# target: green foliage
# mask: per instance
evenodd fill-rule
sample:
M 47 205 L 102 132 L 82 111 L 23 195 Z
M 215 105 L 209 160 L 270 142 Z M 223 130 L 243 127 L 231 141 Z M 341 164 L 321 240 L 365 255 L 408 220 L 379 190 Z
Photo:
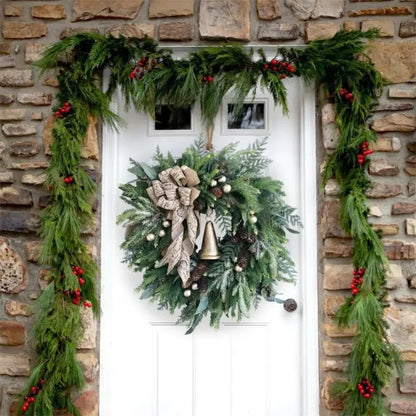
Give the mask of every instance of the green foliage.
M 69 102 L 72 110 L 61 119 L 56 119 L 53 131 L 52 156 L 45 183 L 51 190 L 50 204 L 44 211 L 40 233 L 44 241 L 40 260 L 49 266 L 51 283 L 37 301 L 37 321 L 32 333 L 39 357 L 22 395 L 44 378 L 44 386 L 24 415 L 52 416 L 58 408 L 78 416 L 70 394 L 82 386 L 83 377 L 75 358 L 75 346 L 82 333 L 79 306 L 74 305 L 68 295 L 80 284 L 71 267 L 77 265 L 84 269 L 83 298 L 91 300 L 94 311 L 99 311 L 93 282 L 97 269 L 81 237 L 81 231 L 91 220 L 91 208 L 96 186 L 81 166 L 81 146 L 92 114 L 116 127 L 123 122 L 110 109 L 111 96 L 119 88 L 128 105 L 154 116 L 155 105 L 163 103 L 179 108 L 199 102 L 205 124 L 211 127 L 224 95 L 233 87 L 237 102 L 236 111 L 241 110 L 244 100 L 254 93 L 257 85 L 271 93 L 275 103 L 287 111 L 285 83 L 278 72 L 267 70 L 268 59 L 262 50 L 258 50 L 259 60 L 253 59 L 254 52 L 237 44 L 204 47 L 179 60 L 174 60 L 171 51 L 159 47 L 154 41 L 108 37 L 93 33 L 80 33 L 52 45 L 37 64 L 41 73 L 54 71 L 59 80 L 56 109 Z M 143 270 L 142 297 L 155 299 L 163 307 L 172 310 L 182 308 L 181 319 L 190 324 L 191 332 L 207 314 L 212 325 L 217 327 L 224 313 L 241 319 L 263 297 L 272 299 L 276 281 L 293 279 L 293 266 L 285 247 L 286 233 L 299 228 L 299 219 L 285 203 L 280 183 L 261 176 L 268 160 L 262 156 L 264 142 L 258 141 L 248 151 L 238 152 L 232 144 L 214 155 L 205 151 L 205 142 L 201 139 L 182 156 L 182 162 L 200 172 L 202 209 L 215 205 L 216 220 L 224 232 L 221 242 L 222 258 L 207 268 L 209 284 L 206 292 L 192 295 L 185 303 L 180 278 L 174 273 L 167 275 L 166 266 L 157 263 L 170 237 L 158 237 L 151 243 L 142 237 L 159 229 L 163 216 L 149 201 L 144 189 L 157 172 L 175 164 L 171 155 L 155 154 L 156 167 L 133 162 L 131 172 L 138 179 L 122 187 L 124 198 L 132 207 L 119 218 L 133 229 L 125 243 L 126 259 L 135 270 Z M 375 134 L 366 126 L 370 111 L 382 90 L 384 81 L 366 55 L 367 41 L 377 38 L 377 30 L 365 32 L 339 32 L 331 39 L 314 41 L 302 49 L 278 48 L 275 56 L 296 68 L 289 76 L 299 76 L 308 82 L 317 81 L 325 87 L 335 104 L 339 141 L 334 153 L 329 156 L 324 173 L 324 181 L 335 177 L 341 185 L 341 225 L 354 240 L 354 267 L 366 269 L 365 278 L 359 294 L 341 306 L 336 318 L 340 326 L 357 325 L 358 329 L 346 374 L 348 381 L 337 389 L 348 397 L 344 415 L 380 416 L 385 414 L 382 390 L 390 381 L 393 369 L 401 366 L 396 349 L 386 340 L 386 324 L 383 313 L 387 298 L 383 289 L 388 263 L 378 236 L 367 221 L 368 210 L 365 192 L 371 185 L 365 171 L 368 162 L 359 165 L 357 158 L 362 141 L 375 142 Z M 249 245 L 253 252 L 243 272 L 235 272 L 234 260 L 248 244 L 232 240 L 242 227 L 257 233 L 257 240 Z M 210 191 L 209 182 L 225 174 L 234 192 L 217 200 Z M 155 63 L 140 80 L 130 78 L 131 72 L 143 57 Z M 369 400 L 362 397 L 355 386 L 364 378 L 369 379 L 376 388 Z M 340 91 L 342 87 L 354 95 L 353 103 L 346 102 Z M 108 84 L 103 92 L 100 81 L 104 69 L 108 74 Z M 258 218 L 257 224 L 249 223 L 250 211 L 255 211 Z M 65 184 L 62 179 L 70 175 L 75 179 L 71 185 Z M 22 415 L 23 396 L 16 415 Z M 198 260 L 195 254 L 191 259 L 193 268 Z M 203 79 L 212 76 L 212 83 Z

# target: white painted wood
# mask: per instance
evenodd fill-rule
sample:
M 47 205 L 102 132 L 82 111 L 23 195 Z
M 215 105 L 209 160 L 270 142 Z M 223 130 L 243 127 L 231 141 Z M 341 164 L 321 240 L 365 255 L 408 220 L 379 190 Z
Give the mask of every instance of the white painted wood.
M 291 236 L 289 246 L 299 271 L 298 285 L 280 284 L 281 298 L 294 297 L 299 305 L 298 311 L 288 314 L 279 304 L 263 302 L 257 311 L 252 311 L 251 318 L 240 323 L 225 319 L 219 331 L 212 330 L 205 322 L 190 336 L 183 336 L 186 327 L 175 325 L 175 317 L 140 298 L 133 290 L 139 285 L 140 275 L 131 272 L 122 261 L 123 254 L 119 247 L 123 240 L 124 229 L 115 225 L 115 217 L 126 208 L 119 199 L 118 185 L 132 179 L 127 172 L 129 157 L 142 161 L 150 161 L 158 144 L 162 151 L 169 151 L 178 156 L 195 139 L 195 135 L 159 134 L 155 137 L 149 137 L 149 118 L 142 114 L 123 111 L 123 97 L 115 98 L 119 113 L 128 123 L 128 128 L 117 134 L 105 128 L 103 146 L 102 289 L 100 411 L 101 416 L 125 415 L 150 416 L 313 416 L 319 415 L 316 267 L 316 200 L 314 93 L 297 79 L 288 80 L 290 117 L 283 117 L 280 108 L 274 109 L 269 96 L 258 94 L 259 98 L 268 102 L 268 123 L 265 134 L 269 136 L 268 155 L 274 161 L 267 173 L 284 182 L 288 203 L 299 208 L 305 228 L 299 236 Z M 238 139 L 242 148 L 252 141 L 257 132 L 236 135 L 226 131 L 223 111 L 218 117 L 214 133 L 214 145 L 219 148 Z

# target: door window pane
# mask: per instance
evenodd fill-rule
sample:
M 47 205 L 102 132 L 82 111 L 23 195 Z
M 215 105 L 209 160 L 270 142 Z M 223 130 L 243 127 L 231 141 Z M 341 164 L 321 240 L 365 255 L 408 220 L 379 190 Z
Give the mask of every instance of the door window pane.
M 157 105 L 155 108 L 155 122 L 154 126 L 155 130 L 191 130 L 191 107 L 183 108 L 173 108 L 167 105 Z

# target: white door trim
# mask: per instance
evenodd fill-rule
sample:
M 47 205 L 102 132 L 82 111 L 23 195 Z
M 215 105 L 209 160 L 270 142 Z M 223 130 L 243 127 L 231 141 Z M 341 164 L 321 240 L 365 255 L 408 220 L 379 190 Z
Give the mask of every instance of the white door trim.
M 302 320 L 301 328 L 302 356 L 301 370 L 302 384 L 302 415 L 286 415 L 290 416 L 319 416 L 319 361 L 317 265 L 317 230 L 316 221 L 317 217 L 316 192 L 317 184 L 316 163 L 315 100 L 315 87 L 303 85 L 300 127 L 301 135 L 301 202 L 300 216 L 304 225 L 301 241 L 302 269 L 299 270 L 299 282 L 302 298 L 300 304 Z M 112 343 L 112 330 L 116 324 L 113 320 L 111 305 L 112 284 L 117 284 L 117 280 L 112 272 L 114 263 L 121 260 L 115 258 L 112 250 L 113 238 L 116 232 L 116 224 L 102 220 L 101 233 L 101 305 L 100 340 L 100 416 L 115 416 L 108 413 L 109 409 L 113 409 L 111 392 L 112 388 L 112 356 L 113 352 Z M 102 135 L 102 219 L 111 218 L 115 211 L 118 198 L 117 167 L 117 156 L 120 134 L 104 124 Z M 117 103 L 113 101 L 112 106 L 113 111 L 117 112 Z

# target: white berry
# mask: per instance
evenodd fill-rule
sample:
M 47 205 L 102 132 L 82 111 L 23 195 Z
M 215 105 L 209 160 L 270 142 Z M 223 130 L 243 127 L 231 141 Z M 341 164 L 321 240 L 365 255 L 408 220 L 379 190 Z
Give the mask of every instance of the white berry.
M 191 295 L 191 290 L 188 289 L 183 292 L 183 293 L 185 297 L 190 297 Z
M 155 235 L 151 233 L 146 236 L 147 241 L 153 241 L 155 239 Z
M 258 220 L 256 216 L 252 215 L 251 217 L 250 215 L 250 220 L 253 224 L 257 223 Z
M 170 222 L 166 220 L 164 221 L 163 222 L 163 227 L 168 228 L 170 226 Z
M 166 233 L 163 229 L 159 231 L 159 237 L 163 237 L 167 234 Z
M 193 291 L 194 290 L 197 290 L 198 288 L 198 283 L 193 283 L 191 287 Z
M 250 215 L 254 215 L 256 213 L 254 211 L 250 211 Z
M 236 272 L 242 272 L 242 270 L 243 270 L 241 266 L 237 265 L 236 265 L 234 269 Z
M 223 192 L 226 193 L 230 193 L 232 188 L 231 189 L 231 185 L 227 184 L 223 186 Z
M 218 183 L 217 182 L 215 179 L 213 179 L 210 184 L 211 187 L 213 187 L 217 186 Z
M 225 183 L 227 179 L 225 176 L 221 176 L 218 180 L 218 182 L 223 183 Z

